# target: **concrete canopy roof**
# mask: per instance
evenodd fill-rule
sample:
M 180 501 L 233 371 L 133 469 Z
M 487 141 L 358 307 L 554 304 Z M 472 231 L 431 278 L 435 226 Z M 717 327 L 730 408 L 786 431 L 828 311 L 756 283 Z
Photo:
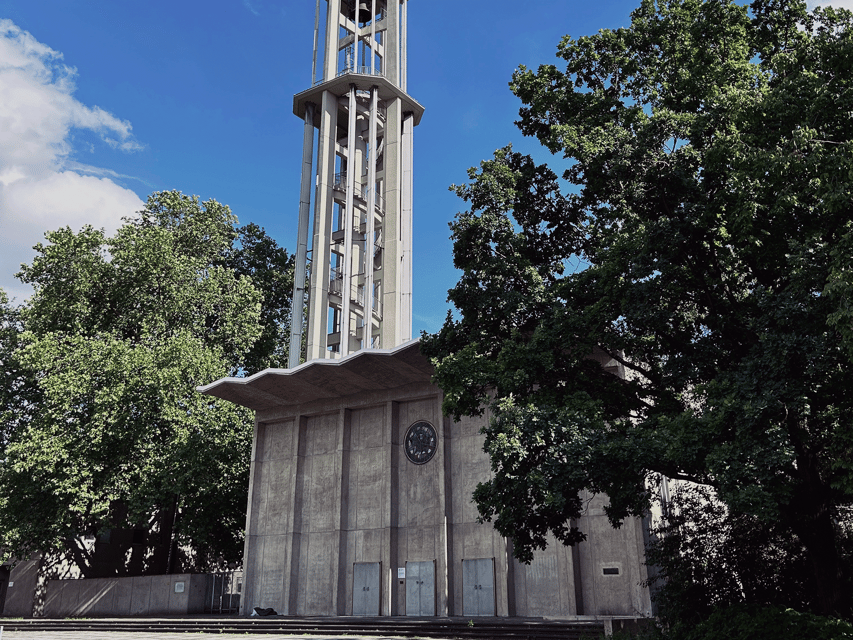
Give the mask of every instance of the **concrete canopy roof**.
M 433 373 L 433 368 L 429 360 L 420 353 L 418 340 L 414 340 L 389 350 L 361 350 L 339 360 L 325 359 L 312 360 L 292 369 L 267 369 L 246 378 L 224 378 L 196 389 L 201 393 L 226 400 L 257 411 L 300 404 L 322 399 L 340 398 L 358 393 L 393 389 L 413 383 L 428 382 Z
M 293 101 L 293 112 L 302 120 L 305 116 L 305 106 L 307 102 L 312 102 L 318 105 L 321 104 L 323 91 L 329 90 L 336 95 L 345 95 L 352 83 L 360 90 L 370 90 L 372 86 L 377 86 L 379 90 L 379 99 L 386 100 L 400 98 L 403 104 L 402 112 L 413 112 L 414 125 L 418 125 L 425 110 L 416 100 L 382 76 L 377 75 L 353 73 L 347 73 L 328 81 L 323 82 L 309 89 L 295 95 Z M 315 126 L 319 125 L 319 113 L 315 117 Z

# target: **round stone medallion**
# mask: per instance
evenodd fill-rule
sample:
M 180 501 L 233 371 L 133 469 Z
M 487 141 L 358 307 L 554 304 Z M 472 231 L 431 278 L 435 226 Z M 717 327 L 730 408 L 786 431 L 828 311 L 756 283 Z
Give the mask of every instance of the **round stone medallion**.
M 423 421 L 419 421 L 410 426 L 407 432 L 404 443 L 406 456 L 412 462 L 416 464 L 426 464 L 434 455 L 438 444 L 437 434 L 434 428 L 430 423 Z

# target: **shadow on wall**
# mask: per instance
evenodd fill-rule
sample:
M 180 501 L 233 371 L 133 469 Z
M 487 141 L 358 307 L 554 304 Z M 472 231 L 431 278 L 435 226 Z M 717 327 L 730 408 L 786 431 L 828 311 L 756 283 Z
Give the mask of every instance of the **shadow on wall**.
M 47 585 L 44 609 L 44 616 L 49 618 L 77 616 L 123 616 L 182 615 L 204 612 L 213 576 L 206 574 L 173 574 L 171 575 L 101 578 L 78 580 L 50 580 Z

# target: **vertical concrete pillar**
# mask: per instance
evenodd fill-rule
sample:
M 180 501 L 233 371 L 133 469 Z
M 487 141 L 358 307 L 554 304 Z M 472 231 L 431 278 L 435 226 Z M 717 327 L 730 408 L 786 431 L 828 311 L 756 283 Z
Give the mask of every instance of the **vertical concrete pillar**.
M 400 80 L 399 85 L 405 93 L 407 90 L 407 4 L 407 0 L 401 0 L 402 8 L 402 15 L 400 33 L 401 33 L 400 60 Z
M 376 74 L 375 62 L 376 54 L 375 50 L 376 44 L 376 12 L 377 8 L 376 4 L 376 0 L 371 0 L 371 21 L 370 44 L 370 72 L 372 76 Z
M 295 260 L 294 289 L 292 301 L 292 309 L 290 343 L 288 367 L 293 368 L 299 364 L 301 353 L 301 339 L 303 327 L 303 309 L 305 302 L 307 258 L 307 250 L 310 219 L 310 196 L 313 173 L 314 119 L 314 104 L 310 102 L 306 104 L 303 143 L 303 155 L 300 191 L 300 199 L 296 256 Z
M 385 47 L 385 58 L 383 62 L 385 63 L 385 77 L 390 81 L 400 87 L 400 77 L 399 73 L 400 69 L 399 50 L 400 37 L 399 12 L 399 0 L 387 0 L 387 17 L 386 15 L 387 26 L 384 43 Z
M 413 116 L 411 112 L 403 114 L 400 158 L 401 179 L 400 177 L 401 201 L 400 224 L 400 240 L 398 272 L 399 308 L 398 325 L 398 338 L 396 344 L 400 344 L 412 339 L 412 243 L 413 199 L 412 189 L 413 181 Z
M 286 614 L 295 615 L 299 613 L 299 586 L 305 575 L 301 569 L 302 556 L 303 518 L 305 486 L 305 461 L 307 445 L 307 428 L 308 420 L 307 416 L 296 416 L 294 420 L 294 441 L 292 449 L 294 471 L 287 490 L 291 491 L 293 511 L 290 520 L 289 566 L 285 568 L 285 573 L 289 578 L 285 583 L 283 600 L 287 605 Z
M 436 616 L 448 615 L 447 585 L 448 565 L 448 539 L 447 518 L 450 508 L 451 494 L 448 489 L 450 470 L 449 461 L 446 459 L 450 449 L 445 441 L 449 434 L 441 425 L 435 425 L 439 441 L 434 462 L 439 476 L 436 480 L 438 492 L 438 506 L 437 515 L 439 519 L 435 524 L 437 529 L 436 538 L 436 565 L 435 574 L 436 600 Z M 435 404 L 434 415 L 441 416 L 441 396 L 435 396 Z
M 353 83 L 349 88 L 348 105 L 348 129 L 346 153 L 346 196 L 343 251 L 342 314 L 340 332 L 340 357 L 346 357 L 350 351 L 351 319 L 351 291 L 353 283 L 353 256 L 352 245 L 353 239 L 355 183 L 356 173 L 361 173 L 356 161 L 356 126 L 357 112 L 356 87 Z
M 336 95 L 324 90 L 320 115 L 320 132 L 318 144 L 317 191 L 315 201 L 312 253 L 311 285 L 309 303 L 309 317 L 313 319 L 308 325 L 307 346 L 307 360 L 325 357 L 327 342 L 328 293 L 331 256 L 330 244 L 332 231 L 331 227 L 334 201 L 333 197 L 338 103 Z M 339 2 L 339 0 L 331 0 L 330 5 Z
M 384 217 L 385 257 L 383 264 L 382 296 L 383 302 L 383 318 L 391 320 L 383 322 L 381 338 L 382 348 L 389 348 L 399 344 L 399 331 L 395 319 L 399 319 L 400 309 L 399 271 L 400 267 L 401 231 L 401 126 L 402 122 L 401 103 L 400 99 L 393 99 L 387 106 L 387 114 L 385 126 L 385 149 L 384 153 L 386 204 L 386 213 Z
M 260 425 L 257 418 L 254 423 L 249 482 L 244 547 L 244 559 L 254 558 L 256 551 L 255 521 L 258 516 L 253 509 L 253 497 L 256 490 L 255 486 L 256 474 L 256 463 L 258 459 L 259 447 L 259 435 Z M 253 601 L 256 583 L 260 580 L 261 575 L 255 575 L 254 566 L 247 560 L 244 564 L 243 592 L 240 604 L 240 614 L 244 616 L 247 612 L 246 608 L 249 602 Z
M 346 553 L 347 537 L 347 516 L 349 504 L 350 464 L 351 436 L 351 411 L 347 409 L 341 409 L 338 416 L 336 473 L 340 482 L 335 498 L 335 527 L 337 531 L 337 549 L 332 550 L 331 557 L 335 576 L 332 583 L 337 585 L 332 607 L 338 616 L 351 614 L 351 605 L 352 599 L 348 577 L 349 573 L 349 560 Z
M 311 87 L 317 80 L 316 72 L 317 68 L 318 47 L 319 27 L 320 0 L 316 0 L 315 9 L 315 19 L 314 32 L 313 49 Z
M 323 78 L 325 82 L 335 78 L 337 74 L 337 65 L 339 49 L 339 26 L 341 18 L 341 0 L 327 0 L 326 31 L 326 35 L 324 51 L 324 67 Z
M 449 616 L 460 612 L 452 611 L 454 599 L 453 591 L 454 579 L 454 572 L 459 562 L 454 553 L 453 538 L 453 490 L 454 462 L 452 458 L 452 430 L 453 422 L 452 418 L 443 415 L 441 409 L 443 398 L 440 393 L 436 399 L 438 406 L 436 415 L 441 416 L 441 426 L 443 450 L 443 483 L 444 487 L 443 536 L 443 551 L 445 558 L 445 572 L 437 572 L 436 579 L 439 591 L 437 615 Z
M 383 431 L 383 440 L 386 449 L 385 464 L 388 470 L 385 475 L 383 525 L 384 530 L 382 556 L 383 581 L 382 588 L 382 616 L 402 615 L 403 610 L 400 595 L 400 590 L 397 578 L 397 568 L 403 566 L 403 559 L 398 557 L 398 533 L 399 517 L 398 510 L 399 490 L 398 486 L 399 446 L 397 433 L 399 420 L 399 404 L 392 401 L 385 404 Z
M 367 204 L 367 217 L 365 254 L 364 339 L 364 348 L 371 348 L 372 344 L 374 299 L 373 295 L 374 283 L 374 242 L 377 230 L 376 219 L 376 172 L 377 150 L 378 87 L 372 86 L 371 91 L 368 143 Z M 375 0 L 373 0 L 374 7 L 375 11 Z

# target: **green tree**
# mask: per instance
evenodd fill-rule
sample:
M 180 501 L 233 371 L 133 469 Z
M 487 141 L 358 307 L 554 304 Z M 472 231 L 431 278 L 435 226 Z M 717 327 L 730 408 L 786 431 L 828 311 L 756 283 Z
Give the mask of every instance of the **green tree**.
M 21 335 L 23 330 L 20 307 L 11 304 L 5 291 L 0 288 L 0 452 L 4 452 L 9 441 L 27 420 L 32 407 L 38 402 L 39 392 L 34 380 L 22 366 L 15 355 L 21 343 Z
M 294 267 L 294 259 L 256 224 L 250 223 L 238 229 L 238 245 L 224 261 L 224 265 L 234 270 L 237 275 L 250 277 L 254 286 L 264 295 L 261 310 L 262 333 L 242 361 L 242 367 L 248 375 L 267 368 L 287 368 L 288 362 Z
M 151 195 L 144 210 L 124 224 L 112 238 L 88 226 L 77 234 L 66 228 L 47 233 L 31 265 L 23 265 L 19 278 L 34 287 L 34 295 L 19 313 L 24 332 L 15 334 L 11 358 L 27 376 L 39 397 L 29 404 L 27 420 L 12 424 L 0 470 L 0 528 L 4 552 L 21 558 L 38 551 L 62 551 L 72 558 L 86 575 L 92 575 L 94 558 L 80 536 L 122 528 L 142 528 L 162 540 L 168 557 L 139 557 L 139 546 L 124 570 L 174 570 L 178 548 L 191 550 L 183 566 L 198 569 L 241 559 L 249 460 L 253 420 L 247 410 L 197 394 L 195 387 L 247 370 L 248 353 L 256 365 L 275 352 L 277 344 L 254 349 L 264 330 L 262 292 L 253 284 L 264 263 L 288 258 L 258 227 L 243 228 L 264 251 L 237 245 L 236 219 L 226 206 L 170 191 Z M 231 265 L 254 264 L 253 278 L 239 274 Z
M 470 182 L 454 189 L 471 206 L 451 223 L 455 264 L 463 274 L 448 296 L 459 311 L 435 336 L 424 336 L 423 351 L 433 358 L 449 415 L 492 413 L 483 431 L 495 474 L 474 492 L 480 515 L 513 540 L 516 557 L 527 562 L 551 530 L 565 544 L 584 538 L 570 523 L 579 513 L 578 490 L 607 493 L 611 522 L 647 512 L 652 498 L 649 481 L 656 473 L 710 487 L 732 514 L 749 516 L 789 532 L 801 543 L 814 587 L 809 604 L 816 612 L 851 614 L 851 567 L 842 543 L 853 497 L 853 304 L 853 34 L 851 13 L 826 7 L 809 14 L 797 0 L 758 0 L 749 8 L 721 0 L 646 0 L 633 14 L 630 27 L 562 41 L 557 50 L 566 67 L 518 68 L 509 86 L 522 102 L 518 127 L 563 160 L 562 182 L 555 171 L 507 148 L 469 172 Z

